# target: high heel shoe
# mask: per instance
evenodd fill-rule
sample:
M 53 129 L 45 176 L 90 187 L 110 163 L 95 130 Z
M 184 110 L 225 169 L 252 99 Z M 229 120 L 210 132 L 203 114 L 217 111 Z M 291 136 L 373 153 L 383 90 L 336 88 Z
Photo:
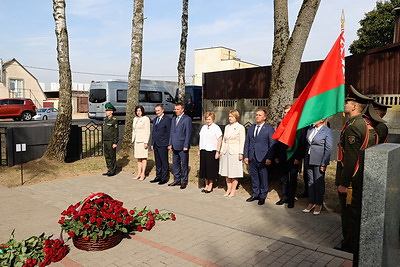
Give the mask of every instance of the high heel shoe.
M 227 192 L 222 196 L 227 197 L 228 197 L 230 193 L 229 191 L 229 193 Z
M 141 176 L 140 179 L 137 180 L 141 181 L 145 180 L 146 177 L 145 176 Z
M 316 206 L 317 205 L 313 205 L 310 209 L 306 209 L 308 208 L 302 210 L 303 213 L 310 213 Z
M 319 211 L 314 210 L 313 215 L 319 215 L 320 214 L 322 210 L 322 206 L 321 205 Z
M 205 193 L 210 193 L 214 190 L 212 189 L 210 190 L 205 190 L 204 194 Z

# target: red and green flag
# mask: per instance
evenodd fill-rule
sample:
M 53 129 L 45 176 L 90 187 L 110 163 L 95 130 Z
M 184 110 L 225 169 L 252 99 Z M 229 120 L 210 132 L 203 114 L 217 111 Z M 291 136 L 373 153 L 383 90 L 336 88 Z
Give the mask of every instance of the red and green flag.
M 297 130 L 304 128 L 320 120 L 344 111 L 345 93 L 344 70 L 344 30 L 343 27 L 341 33 L 324 61 L 290 109 L 279 125 L 272 137 L 292 148 L 295 142 Z

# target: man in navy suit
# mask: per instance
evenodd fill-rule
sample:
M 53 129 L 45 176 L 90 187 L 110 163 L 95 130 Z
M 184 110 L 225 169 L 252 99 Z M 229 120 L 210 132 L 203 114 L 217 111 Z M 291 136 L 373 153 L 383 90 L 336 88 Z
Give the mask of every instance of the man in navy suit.
M 149 182 L 154 183 L 158 182 L 159 186 L 160 185 L 167 183 L 169 179 L 169 172 L 168 151 L 167 146 L 168 148 L 170 134 L 171 118 L 164 114 L 164 109 L 162 104 L 157 104 L 155 108 L 155 112 L 157 116 L 153 122 L 152 139 L 152 150 L 154 151 L 154 155 L 156 168 L 156 177 Z
M 266 111 L 261 109 L 256 112 L 255 120 L 256 118 L 256 124 L 250 127 L 246 136 L 244 151 L 244 162 L 249 165 L 253 192 L 252 196 L 245 201 L 250 202 L 258 199 L 258 205 L 263 205 L 267 196 L 268 190 L 268 178 L 267 165 L 271 164 L 273 157 L 273 148 L 275 141 L 272 137 L 274 130 L 271 126 L 266 124 Z
M 189 157 L 190 139 L 192 131 L 192 122 L 191 118 L 184 113 L 184 105 L 181 103 L 177 103 L 174 109 L 176 116 L 172 119 L 170 133 L 169 144 L 168 149 L 173 151 L 173 166 L 174 182 L 167 185 L 171 186 L 175 186 L 180 185 L 180 189 L 185 189 L 187 185 L 188 181 L 188 165 Z

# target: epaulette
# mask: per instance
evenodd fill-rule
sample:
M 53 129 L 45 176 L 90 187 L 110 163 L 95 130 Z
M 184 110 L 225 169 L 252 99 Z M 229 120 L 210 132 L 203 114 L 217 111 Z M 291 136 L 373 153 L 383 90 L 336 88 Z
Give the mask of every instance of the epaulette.
M 352 119 L 351 121 L 350 119 L 347 125 L 349 126 L 355 123 L 355 119 Z
M 114 120 L 116 120 L 116 117 L 111 118 Z

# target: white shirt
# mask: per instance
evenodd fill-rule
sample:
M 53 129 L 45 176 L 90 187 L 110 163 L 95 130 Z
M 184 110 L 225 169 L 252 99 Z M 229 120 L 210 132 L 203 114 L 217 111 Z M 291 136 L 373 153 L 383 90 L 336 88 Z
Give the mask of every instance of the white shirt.
M 199 133 L 200 137 L 199 146 L 200 150 L 213 151 L 217 150 L 218 140 L 218 138 L 222 136 L 222 132 L 219 126 L 214 123 L 213 123 L 209 126 L 204 124 Z
M 311 145 L 313 139 L 321 128 L 322 128 L 323 125 L 322 125 L 318 127 L 315 127 L 314 125 L 313 129 L 307 139 L 308 139 L 308 143 Z M 310 154 L 310 149 L 309 147 L 308 154 Z

